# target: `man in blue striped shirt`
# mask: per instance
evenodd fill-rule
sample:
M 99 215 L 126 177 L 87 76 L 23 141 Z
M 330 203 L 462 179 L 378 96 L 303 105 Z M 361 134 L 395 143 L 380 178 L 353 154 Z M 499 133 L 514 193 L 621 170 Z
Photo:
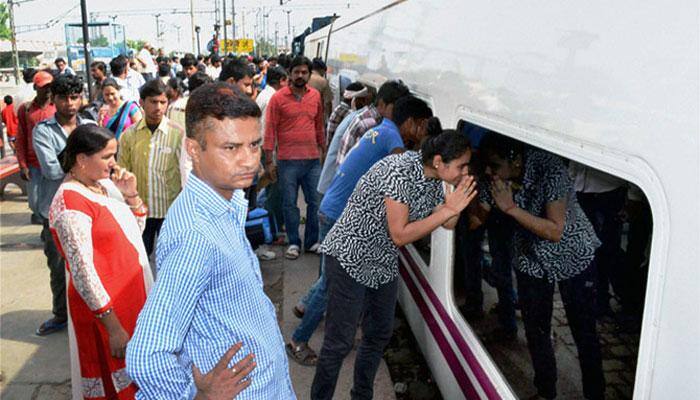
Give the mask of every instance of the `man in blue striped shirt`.
M 247 203 L 242 189 L 250 186 L 260 164 L 261 140 L 259 125 L 260 111 L 256 104 L 236 88 L 222 81 L 202 86 L 190 96 L 186 109 L 187 152 L 192 158 L 193 170 L 184 189 L 168 211 L 157 247 L 158 278 L 139 317 L 134 335 L 127 348 L 127 371 L 140 388 L 137 399 L 179 399 L 183 398 L 212 399 L 294 399 L 286 355 L 273 304 L 265 294 L 258 261 L 245 236 L 244 226 L 247 213 Z M 236 343 L 243 343 L 243 353 L 251 353 L 246 357 L 237 353 Z

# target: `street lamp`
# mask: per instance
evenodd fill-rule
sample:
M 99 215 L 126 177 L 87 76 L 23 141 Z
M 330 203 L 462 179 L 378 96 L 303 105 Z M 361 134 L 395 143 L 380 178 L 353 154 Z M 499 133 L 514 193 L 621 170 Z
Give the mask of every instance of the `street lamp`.
M 199 26 L 195 26 L 195 30 L 197 38 L 197 54 L 201 54 L 200 35 L 201 27 Z

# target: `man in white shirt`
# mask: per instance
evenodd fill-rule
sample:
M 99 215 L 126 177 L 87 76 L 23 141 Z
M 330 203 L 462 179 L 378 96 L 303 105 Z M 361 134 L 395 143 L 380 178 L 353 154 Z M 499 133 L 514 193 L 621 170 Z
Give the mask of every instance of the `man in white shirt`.
M 139 91 L 140 87 L 143 85 L 144 81 L 140 74 L 130 69 L 128 65 L 128 59 L 124 56 L 121 55 L 114 58 L 110 61 L 110 69 L 113 77 L 120 87 L 120 94 L 123 100 L 128 101 L 134 101 L 138 102 L 140 98 Z
M 268 68 L 267 79 L 267 86 L 257 95 L 256 101 L 262 112 L 261 127 L 264 131 L 265 123 L 265 109 L 270 99 L 276 91 L 285 86 L 287 86 L 288 77 L 286 71 L 281 67 Z
M 152 47 L 147 41 L 139 52 L 136 58 L 141 67 L 143 78 L 147 81 L 152 79 L 156 77 L 157 70 L 157 66 L 152 56 L 151 51 Z
M 222 68 L 222 64 L 220 56 L 216 54 L 212 54 L 210 58 L 210 65 L 207 65 L 206 72 L 212 79 L 214 81 L 218 80 Z

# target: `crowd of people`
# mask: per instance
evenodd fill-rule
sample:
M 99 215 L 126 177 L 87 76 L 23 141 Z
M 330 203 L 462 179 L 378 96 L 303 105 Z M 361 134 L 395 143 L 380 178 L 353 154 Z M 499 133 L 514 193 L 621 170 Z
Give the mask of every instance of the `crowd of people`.
M 38 336 L 69 329 L 74 396 L 86 398 L 294 398 L 287 360 L 316 368 L 310 395 L 314 399 L 333 399 L 340 367 L 353 346 L 358 325 L 363 332 L 354 369 L 353 399 L 372 399 L 374 377 L 391 334 L 398 291 L 398 248 L 428 235 L 440 226 L 457 230 L 458 250 L 465 260 L 468 315 L 481 311 L 480 243 L 486 230 L 503 283 L 498 285 L 500 336 L 514 337 L 516 303 L 521 307 L 538 397 L 555 398 L 556 368 L 550 335 L 554 284 L 558 284 L 579 353 L 586 399 L 603 399 L 605 388 L 595 321 L 598 314 L 609 312 L 609 282 L 616 283 L 609 260 L 619 246 L 619 226 L 613 223 L 625 196 L 617 181 L 593 185 L 590 175 L 571 174 L 561 158 L 494 133 L 475 136 L 461 130 L 444 130 L 431 109 L 400 80 L 388 80 L 375 90 L 357 81 L 345 87 L 335 107 L 323 60 L 303 57 L 208 56 L 156 57 L 147 43 L 133 60 L 123 56 L 89 65 L 94 84 L 86 98 L 83 81 L 59 58 L 55 70 L 25 71 L 25 81 L 33 83 L 34 98 L 18 105 L 6 97 L 2 117 L 23 178 L 27 180 L 32 222 L 41 224 L 53 299 L 53 316 L 36 330 Z M 301 320 L 290 339 L 282 338 L 274 306 L 263 291 L 259 261 L 273 259 L 276 253 L 246 236 L 246 221 L 252 209 L 266 208 L 275 244 L 287 244 L 283 257 L 294 260 L 304 252 L 320 254 L 318 279 L 292 311 Z M 318 355 L 308 343 L 325 314 L 325 335 Z M 301 189 L 306 205 L 306 220 L 302 236 L 298 194 Z M 513 268 L 517 278 L 517 295 L 512 282 Z

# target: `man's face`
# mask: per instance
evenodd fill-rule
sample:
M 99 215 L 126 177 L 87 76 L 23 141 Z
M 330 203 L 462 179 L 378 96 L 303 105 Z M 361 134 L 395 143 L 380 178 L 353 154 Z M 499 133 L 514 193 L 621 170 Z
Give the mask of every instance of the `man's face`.
M 272 60 L 270 61 L 269 62 L 269 67 L 276 67 L 278 65 L 278 61 L 276 60 Z
M 300 65 L 293 68 L 291 72 L 291 80 L 294 87 L 299 88 L 303 88 L 307 84 L 310 77 L 310 73 L 309 69 L 307 65 Z
M 38 97 L 43 98 L 49 97 L 50 95 L 50 84 L 47 84 L 42 87 L 37 87 L 35 84 L 34 87 Z
M 100 81 L 104 79 L 105 77 L 104 73 L 98 68 L 94 67 L 91 67 L 90 70 L 91 75 L 95 80 Z
M 161 121 L 164 115 L 168 105 L 168 99 L 165 93 L 156 96 L 152 96 L 145 99 L 140 100 L 141 105 L 144 111 L 144 115 L 148 124 L 159 124 Z
M 187 138 L 186 143 L 187 151 L 193 161 L 193 168 L 198 177 L 206 182 L 215 190 L 225 198 L 230 199 L 234 190 L 249 188 L 259 169 L 261 153 L 261 139 L 259 120 L 251 117 L 239 118 L 225 118 L 221 121 L 208 116 L 200 125 L 204 144 L 195 139 Z
M 58 62 L 57 61 L 56 65 L 59 71 L 63 71 L 66 67 L 66 63 L 62 61 Z
M 192 65 L 185 67 L 183 70 L 187 78 L 191 77 L 193 75 L 197 72 L 197 68 L 196 65 Z
M 75 94 L 63 95 L 52 95 L 52 101 L 56 108 L 56 113 L 60 115 L 65 118 L 71 118 L 77 115 L 78 111 L 80 107 L 82 98 L 80 94 L 74 93 Z
M 246 76 L 241 79 L 235 82 L 235 83 L 243 93 L 244 93 L 250 97 L 252 97 L 253 93 L 253 81 L 252 77 L 248 76 Z

